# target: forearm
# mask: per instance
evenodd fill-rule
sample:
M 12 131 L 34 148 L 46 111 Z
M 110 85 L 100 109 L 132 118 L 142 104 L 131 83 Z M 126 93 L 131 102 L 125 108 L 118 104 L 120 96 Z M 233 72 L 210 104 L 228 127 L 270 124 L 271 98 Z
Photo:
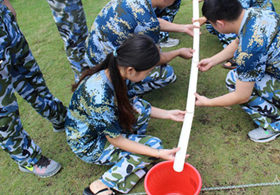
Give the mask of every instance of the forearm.
M 237 80 L 236 83 L 236 87 L 235 91 L 232 92 L 215 98 L 209 99 L 207 103 L 208 105 L 206 106 L 229 106 L 237 104 L 242 104 L 248 102 L 250 98 L 254 88 L 255 82 L 243 82 L 239 80 Z
M 246 97 L 244 98 L 239 96 L 236 92 L 232 92 L 221 96 L 210 99 L 209 100 L 206 106 L 213 107 L 219 107 L 230 106 L 238 104 L 246 103 L 248 100 L 248 98 Z
M 148 156 L 159 158 L 159 150 L 134 141 L 128 139 L 123 137 L 124 136 L 120 136 L 116 138 L 111 138 L 107 137 L 107 139 L 112 145 L 128 152 L 134 153 L 135 154 L 139 154 L 143 155 Z
M 238 44 L 238 39 L 235 40 L 231 42 L 233 43 L 231 43 L 224 49 L 222 51 L 211 57 L 211 59 L 215 65 L 219 64 L 233 57 L 236 50 L 237 50 Z
M 170 32 L 184 32 L 185 27 L 184 26 L 183 24 L 178 24 L 172 23 L 160 18 L 158 18 L 160 25 L 160 29 L 161 31 Z
M 176 57 L 179 56 L 180 56 L 181 52 L 180 49 L 175 49 L 177 50 L 173 50 L 168 52 L 161 52 L 160 55 L 160 60 L 158 64 L 158 65 L 162 65 L 166 64 Z
M 167 112 L 169 111 L 155 107 L 152 106 L 151 109 L 151 116 L 152 118 L 165 119 L 170 119 L 168 118 L 168 114 Z

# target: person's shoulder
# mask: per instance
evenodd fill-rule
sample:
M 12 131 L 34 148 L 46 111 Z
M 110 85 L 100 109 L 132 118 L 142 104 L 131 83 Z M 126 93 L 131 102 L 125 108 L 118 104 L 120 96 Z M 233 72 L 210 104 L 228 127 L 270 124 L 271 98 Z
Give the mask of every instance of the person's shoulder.
M 246 11 L 248 12 L 247 17 L 247 24 L 245 25 L 247 30 L 262 31 L 260 34 L 267 35 L 271 32 L 273 32 L 273 28 L 277 28 L 279 25 L 279 16 L 276 12 L 259 8 L 250 8 Z M 251 28 L 248 27 L 251 26 Z
M 151 4 L 149 0 L 125 0 L 124 3 L 126 6 L 132 10 L 137 13 L 138 12 L 143 12 L 145 10 L 150 10 L 151 8 Z

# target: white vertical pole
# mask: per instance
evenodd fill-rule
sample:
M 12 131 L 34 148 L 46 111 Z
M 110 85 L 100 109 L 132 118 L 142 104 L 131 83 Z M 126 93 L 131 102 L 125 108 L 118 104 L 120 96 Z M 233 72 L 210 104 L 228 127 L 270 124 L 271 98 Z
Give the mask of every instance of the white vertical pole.
M 194 113 L 195 105 L 195 98 L 194 94 L 196 91 L 197 86 L 198 70 L 197 66 L 199 61 L 199 43 L 200 29 L 198 28 L 194 28 L 193 47 L 194 51 L 192 60 L 190 77 L 189 84 L 187 101 L 186 106 L 186 112 L 178 144 L 178 147 L 180 147 L 180 149 L 176 154 L 173 169 L 178 172 L 181 172 L 183 169 L 185 161 L 185 156 L 187 152 L 187 150 L 190 134 Z M 194 20 L 199 19 L 199 4 L 198 0 L 193 0 L 193 18 Z M 195 22 L 194 25 L 199 26 L 199 22 Z

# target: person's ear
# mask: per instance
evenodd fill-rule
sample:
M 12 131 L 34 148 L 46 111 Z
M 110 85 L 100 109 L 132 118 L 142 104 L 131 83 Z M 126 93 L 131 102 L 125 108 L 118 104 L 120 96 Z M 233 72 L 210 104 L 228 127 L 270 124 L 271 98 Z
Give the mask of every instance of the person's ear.
M 136 71 L 133 67 L 127 67 L 126 69 L 126 73 L 127 77 L 133 77 L 135 75 Z
M 225 21 L 223 20 L 218 20 L 217 19 L 216 24 L 218 27 L 223 29 L 225 26 Z

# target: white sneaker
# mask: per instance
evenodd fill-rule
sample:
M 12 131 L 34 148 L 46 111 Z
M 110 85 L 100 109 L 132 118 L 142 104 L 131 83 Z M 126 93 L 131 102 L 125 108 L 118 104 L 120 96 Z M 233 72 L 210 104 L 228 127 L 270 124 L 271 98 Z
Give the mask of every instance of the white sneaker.
M 249 137 L 252 141 L 262 143 L 272 141 L 272 140 L 276 139 L 276 137 L 280 135 L 280 132 L 276 132 L 271 130 L 266 130 L 260 127 L 257 128 L 249 132 L 248 135 Z
M 171 47 L 177 46 L 179 43 L 179 39 L 168 38 L 167 41 L 161 42 L 160 41 L 160 46 L 161 48 L 166 47 L 166 48 Z

